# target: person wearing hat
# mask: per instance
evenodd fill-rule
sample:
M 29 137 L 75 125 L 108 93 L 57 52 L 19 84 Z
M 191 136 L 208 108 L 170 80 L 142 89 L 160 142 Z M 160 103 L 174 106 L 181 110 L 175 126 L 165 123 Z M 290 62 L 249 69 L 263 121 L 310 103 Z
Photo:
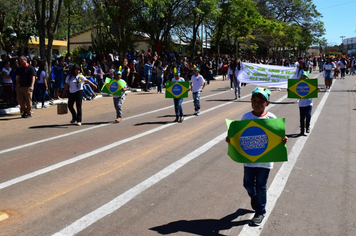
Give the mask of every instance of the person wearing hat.
M 124 103 L 125 99 L 125 92 L 127 89 L 127 85 L 125 82 L 125 86 L 122 89 L 122 93 L 120 96 L 116 95 L 113 96 L 113 99 L 114 107 L 116 111 L 116 117 L 115 122 L 118 123 L 122 121 L 122 107 Z M 114 80 L 121 81 L 119 80 L 123 81 L 125 80 L 122 80 L 122 73 L 121 68 L 120 66 L 119 70 L 115 71 L 114 76 Z
M 183 98 L 174 98 L 174 106 L 176 117 L 177 118 L 173 121 L 176 122 L 183 122 L 184 118 L 182 106 Z M 184 78 L 180 77 L 180 70 L 176 68 L 174 68 L 174 77 L 172 80 L 172 82 L 183 82 L 185 81 Z
M 205 87 L 206 82 L 205 81 L 202 75 L 199 74 L 200 70 L 200 68 L 194 65 L 193 72 L 194 73 L 191 78 L 190 85 L 190 91 L 192 91 L 193 95 L 193 100 L 195 111 L 194 115 L 197 115 L 197 117 L 200 113 L 200 97 L 201 93 Z
M 270 171 L 273 167 L 273 162 L 265 162 L 263 163 L 244 163 L 244 170 L 243 185 L 247 192 L 250 197 L 252 210 L 255 210 L 255 214 L 251 221 L 251 225 L 260 225 L 264 218 L 266 213 L 267 193 L 267 183 Z M 270 102 L 270 97 L 271 93 L 270 90 L 263 88 L 257 86 L 252 92 L 251 103 L 252 111 L 246 113 L 242 116 L 241 120 L 265 119 L 273 119 L 277 118 L 274 114 L 266 110 L 266 108 Z M 289 138 L 285 137 L 280 141 L 286 144 Z M 226 142 L 230 143 L 230 139 L 226 137 Z

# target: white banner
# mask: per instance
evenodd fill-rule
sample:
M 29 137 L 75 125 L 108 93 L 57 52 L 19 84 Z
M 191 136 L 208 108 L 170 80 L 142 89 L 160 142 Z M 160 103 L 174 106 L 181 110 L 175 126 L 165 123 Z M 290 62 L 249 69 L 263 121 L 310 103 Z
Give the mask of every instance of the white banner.
M 243 70 L 239 73 L 238 80 L 242 83 L 246 83 L 258 85 L 265 87 L 287 88 L 288 79 L 296 79 L 297 77 L 296 72 L 298 68 L 294 67 L 287 67 L 271 65 L 258 64 L 246 63 L 241 63 L 242 67 L 241 70 Z

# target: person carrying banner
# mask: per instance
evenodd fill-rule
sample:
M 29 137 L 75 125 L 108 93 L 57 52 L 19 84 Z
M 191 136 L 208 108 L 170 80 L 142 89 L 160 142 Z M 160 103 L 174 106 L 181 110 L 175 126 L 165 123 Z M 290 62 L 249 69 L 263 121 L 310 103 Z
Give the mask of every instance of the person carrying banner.
M 337 66 L 333 63 L 331 58 L 328 58 L 326 63 L 323 66 L 324 73 L 325 85 L 325 92 L 329 91 L 332 85 L 333 80 L 334 76 L 334 71 L 336 67 Z
M 239 59 L 236 59 L 236 64 L 233 77 L 234 81 L 234 86 L 235 100 L 240 99 L 241 97 L 241 84 L 238 78 L 239 74 L 242 72 L 241 63 Z
M 122 107 L 124 103 L 126 94 L 125 92 L 127 89 L 127 85 L 125 82 L 125 86 L 122 88 L 122 92 L 121 95 L 113 95 L 113 99 L 114 107 L 116 111 L 116 117 L 115 121 L 116 123 L 120 123 L 122 120 Z M 122 72 L 119 70 L 115 72 L 114 79 L 119 81 L 122 80 Z
M 263 163 L 244 163 L 244 170 L 243 185 L 251 199 L 251 207 L 255 210 L 255 214 L 251 221 L 252 225 L 260 225 L 264 218 L 266 213 L 267 193 L 267 183 L 270 171 L 273 167 L 273 162 L 267 162 Z M 267 89 L 256 87 L 252 92 L 251 103 L 252 111 L 246 113 L 242 116 L 241 120 L 265 119 L 275 119 L 276 117 L 274 114 L 266 110 L 266 108 L 270 102 L 270 96 L 271 92 Z M 286 144 L 289 138 L 285 137 L 280 141 Z M 230 144 L 230 139 L 226 136 L 226 142 Z
M 205 87 L 205 80 L 202 75 L 199 74 L 200 68 L 194 65 L 193 72 L 194 70 L 194 73 L 191 78 L 190 87 L 190 91 L 192 91 L 193 95 L 193 100 L 195 111 L 194 115 L 198 116 L 200 113 L 200 97 L 201 93 Z
M 82 120 L 82 109 L 83 91 L 83 87 L 84 83 L 88 83 L 96 89 L 96 85 L 91 82 L 78 72 L 80 72 L 80 67 L 76 64 L 74 64 L 69 75 L 66 78 L 65 85 L 62 93 L 62 97 L 64 97 L 68 88 L 69 88 L 68 101 L 68 108 L 70 111 L 72 115 L 72 119 L 70 122 L 71 124 L 75 124 L 80 127 Z M 75 101 L 77 110 L 76 112 L 73 107 Z
M 228 66 L 228 70 L 227 74 L 230 80 L 230 90 L 234 89 L 233 88 L 234 74 L 235 68 L 236 66 L 235 61 L 231 61 L 230 65 Z
M 184 118 L 182 106 L 183 98 L 173 98 L 174 102 L 174 106 L 176 117 L 177 118 L 173 121 L 176 122 L 183 122 Z M 174 68 L 174 77 L 172 80 L 172 82 L 183 82 L 185 81 L 184 78 L 180 77 L 180 70 L 176 68 Z

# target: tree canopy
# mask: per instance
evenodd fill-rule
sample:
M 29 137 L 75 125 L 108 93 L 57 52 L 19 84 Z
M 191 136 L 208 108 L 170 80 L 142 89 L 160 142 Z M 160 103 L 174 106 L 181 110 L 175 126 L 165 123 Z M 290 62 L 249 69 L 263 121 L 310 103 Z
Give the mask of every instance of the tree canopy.
M 122 55 L 127 51 L 135 48 L 135 42 L 142 36 L 148 37 L 150 43 L 155 51 L 158 44 L 162 44 L 163 50 L 175 49 L 176 42 L 183 42 L 189 45 L 189 53 L 192 57 L 202 50 L 202 42 L 209 42 L 211 46 L 210 53 L 218 54 L 223 53 L 236 54 L 241 50 L 254 54 L 265 54 L 271 51 L 275 53 L 293 49 L 297 54 L 308 49 L 311 45 L 320 44 L 325 31 L 321 16 L 311 0 L 164 0 L 46 0 L 20 0 L 15 2 L 3 1 L 0 11 L 0 45 L 5 51 L 10 44 L 22 49 L 27 46 L 28 39 L 32 36 L 39 37 L 42 41 L 41 58 L 51 53 L 49 49 L 43 49 L 44 39 L 49 39 L 49 47 L 54 39 L 62 39 L 79 31 L 90 28 L 97 28 L 98 35 L 92 39 L 94 48 L 106 52 L 111 49 L 115 49 Z

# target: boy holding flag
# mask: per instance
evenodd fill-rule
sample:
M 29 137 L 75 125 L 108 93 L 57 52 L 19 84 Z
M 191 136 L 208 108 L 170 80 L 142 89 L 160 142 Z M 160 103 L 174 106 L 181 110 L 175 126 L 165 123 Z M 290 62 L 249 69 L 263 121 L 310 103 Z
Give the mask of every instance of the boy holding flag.
M 266 162 L 262 163 L 244 163 L 244 172 L 243 185 L 251 199 L 251 207 L 255 210 L 255 214 L 251 221 L 253 225 L 260 225 L 264 219 L 266 211 L 267 195 L 267 183 L 270 170 L 273 168 L 273 162 Z M 276 117 L 272 112 L 266 111 L 266 107 L 270 104 L 270 96 L 271 92 L 267 89 L 256 87 L 252 93 L 251 101 L 252 111 L 246 113 L 242 116 L 241 120 L 265 119 L 275 119 Z M 285 137 L 280 142 L 286 143 L 289 138 Z M 226 142 L 230 144 L 230 138 L 226 137 Z
M 182 107 L 183 98 L 174 98 L 174 106 L 176 117 L 177 118 L 173 121 L 176 122 L 183 122 L 184 118 Z M 172 80 L 172 82 L 183 82 L 185 81 L 184 78 L 180 77 L 180 72 L 175 66 L 174 71 L 174 77 Z
M 114 105 L 116 112 L 116 117 L 115 122 L 118 123 L 122 121 L 122 106 L 125 100 L 125 92 L 127 89 L 127 85 L 124 80 L 122 80 L 121 76 L 122 78 L 121 66 L 120 69 L 117 71 L 115 71 L 114 80 L 120 81 L 120 83 L 118 82 L 119 84 L 124 82 L 124 85 L 121 90 L 121 95 L 113 95 L 113 99 Z

